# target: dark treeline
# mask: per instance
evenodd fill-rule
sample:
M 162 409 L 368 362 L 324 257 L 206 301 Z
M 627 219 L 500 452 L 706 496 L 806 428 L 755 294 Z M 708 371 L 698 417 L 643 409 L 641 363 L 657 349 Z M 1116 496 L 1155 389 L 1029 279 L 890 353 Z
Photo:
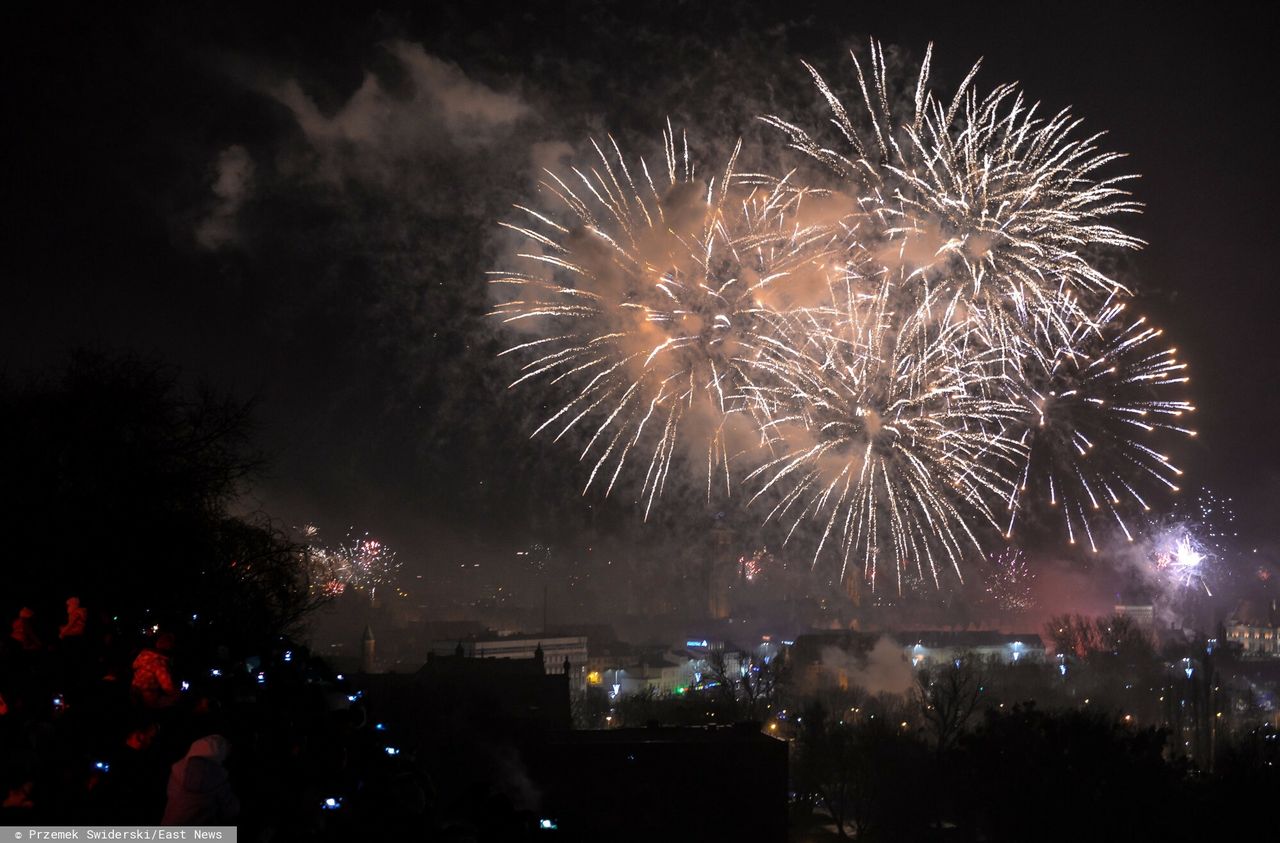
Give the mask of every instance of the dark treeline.
M 47 632 L 67 595 L 83 595 L 91 613 L 110 605 L 114 616 L 162 623 L 200 615 L 203 629 L 229 645 L 242 646 L 289 630 L 312 605 L 295 546 L 265 515 L 237 516 L 232 510 L 248 482 L 264 465 L 251 443 L 250 407 L 206 390 L 183 388 L 176 373 L 141 359 L 76 354 L 61 374 L 47 381 L 5 388 L 0 395 L 0 464 L 4 465 L 4 483 L 0 485 L 0 529 L 5 580 L 0 606 L 9 612 L 28 605 Z

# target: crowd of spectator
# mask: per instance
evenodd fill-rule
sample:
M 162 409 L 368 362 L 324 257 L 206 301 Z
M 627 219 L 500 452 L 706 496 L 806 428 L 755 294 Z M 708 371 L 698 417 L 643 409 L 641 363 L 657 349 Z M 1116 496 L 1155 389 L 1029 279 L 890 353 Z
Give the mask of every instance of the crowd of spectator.
M 432 812 L 434 789 L 412 753 L 391 745 L 389 725 L 369 722 L 359 689 L 305 649 L 284 638 L 273 639 L 256 654 L 231 654 L 196 615 L 176 617 L 157 611 L 126 619 L 72 595 L 63 613 L 29 605 L 18 607 L 0 652 L 0 825 L 66 824 L 237 825 L 247 840 L 343 838 L 354 828 L 444 839 L 476 839 L 440 828 Z

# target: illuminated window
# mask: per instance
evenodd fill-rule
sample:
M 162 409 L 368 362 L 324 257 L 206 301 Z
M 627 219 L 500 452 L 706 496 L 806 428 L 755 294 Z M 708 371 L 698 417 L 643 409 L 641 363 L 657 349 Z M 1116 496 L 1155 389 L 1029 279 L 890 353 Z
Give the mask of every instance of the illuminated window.
M 602 677 L 600 671 L 592 671 L 587 674 L 587 682 L 591 685 L 599 685 L 602 681 Z

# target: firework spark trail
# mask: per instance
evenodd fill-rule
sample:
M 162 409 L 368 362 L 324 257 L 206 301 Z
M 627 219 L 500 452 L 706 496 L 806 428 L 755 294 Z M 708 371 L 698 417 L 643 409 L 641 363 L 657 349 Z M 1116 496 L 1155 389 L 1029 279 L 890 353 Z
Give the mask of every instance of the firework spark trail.
M 1031 609 L 1035 604 L 1032 588 L 1036 575 L 1035 569 L 1030 566 L 1023 551 L 1017 548 L 1006 548 L 988 558 L 989 566 L 988 581 L 985 591 L 991 602 L 1002 610 L 1009 612 L 1019 612 Z
M 909 119 L 895 119 L 888 92 L 892 84 L 881 45 L 872 41 L 869 75 L 856 55 L 852 55 L 862 106 L 856 120 L 815 68 L 805 65 L 827 102 L 847 151 L 833 150 L 801 127 L 773 115 L 763 120 L 786 133 L 793 147 L 825 166 L 858 195 L 859 215 L 873 222 L 883 241 L 881 251 L 909 263 L 911 281 L 965 291 L 975 318 L 985 321 L 993 337 L 1028 336 L 1040 325 L 1063 337 L 1072 328 L 1078 300 L 1127 292 L 1121 284 L 1091 265 L 1086 254 L 1099 247 L 1134 249 L 1142 242 L 1104 221 L 1108 218 L 1141 210 L 1122 186 L 1133 176 L 1096 179 L 1094 173 L 1124 156 L 1098 150 L 1100 134 L 1079 138 L 1073 134 L 1081 122 L 1065 110 L 1046 117 L 1013 84 L 1000 85 L 983 97 L 974 87 L 979 61 L 947 102 L 928 89 L 932 44 L 927 52 L 915 85 L 914 108 Z
M 572 181 L 550 173 L 542 185 L 568 213 L 565 226 L 548 214 L 523 208 L 530 220 L 523 225 L 505 224 L 535 247 L 518 254 L 528 269 L 490 274 L 492 284 L 515 289 L 516 298 L 497 304 L 492 312 L 509 325 L 535 319 L 564 327 L 556 335 L 519 344 L 503 353 L 533 352 L 513 386 L 530 379 L 582 382 L 578 392 L 539 426 L 561 439 L 581 424 L 588 426 L 589 438 L 579 458 L 593 460 L 586 487 L 605 477 L 606 494 L 613 489 L 628 458 L 638 449 L 646 449 L 643 489 L 646 516 L 665 485 L 680 436 L 701 440 L 707 454 L 708 495 L 715 475 L 723 472 L 727 490 L 732 488 L 729 465 L 739 446 L 728 433 L 733 415 L 742 411 L 743 361 L 772 329 L 777 314 L 769 303 L 836 252 L 842 232 L 838 226 L 802 225 L 796 217 L 803 201 L 822 192 L 795 189 L 785 180 L 735 172 L 737 147 L 724 170 L 704 182 L 697 175 L 685 140 L 669 129 L 664 135 L 665 168 L 655 181 L 646 162 L 640 161 L 637 178 L 614 142 L 607 151 L 596 145 L 598 161 L 588 172 L 575 168 Z
M 881 561 L 891 562 L 898 587 L 909 569 L 937 581 L 943 565 L 960 574 L 960 562 L 969 546 L 981 550 L 970 519 L 995 523 L 989 501 L 1007 493 L 1009 469 L 1021 456 L 1019 444 L 999 432 L 1014 421 L 1018 409 L 988 383 L 997 378 L 984 354 L 955 355 L 969 326 L 954 316 L 954 302 L 938 301 L 934 292 L 919 309 L 895 310 L 893 283 L 883 278 L 862 292 L 854 285 L 842 312 L 809 311 L 794 319 L 754 362 L 765 375 L 751 393 L 771 422 L 772 446 L 780 453 L 746 477 L 756 488 L 753 501 L 772 491 L 779 497 L 767 517 L 791 520 L 790 536 L 801 522 L 813 518 L 822 526 L 814 564 L 829 541 L 838 546 L 844 575 L 853 561 L 874 586 Z
M 1194 524 L 1194 531 L 1211 556 L 1223 559 L 1236 555 L 1239 551 L 1236 542 L 1238 535 L 1232 497 L 1219 497 L 1212 489 L 1203 486 L 1193 498 L 1184 497 L 1175 504 L 1173 515 L 1184 522 Z
M 1017 391 L 1014 399 L 1024 406 L 1025 427 L 1020 440 L 1029 447 L 1018 484 L 1007 501 L 1009 519 L 1005 537 L 1011 536 L 1020 511 L 1045 504 L 1058 510 L 1071 544 L 1082 529 L 1094 551 L 1093 528 L 1111 522 L 1132 542 L 1135 529 L 1125 516 L 1135 510 L 1150 511 L 1147 488 L 1154 483 L 1176 493 L 1181 472 L 1161 449 L 1171 439 L 1196 435 L 1181 420 L 1195 408 L 1178 397 L 1187 381 L 1186 364 L 1177 361 L 1175 349 L 1152 348 L 1162 332 L 1148 325 L 1145 318 L 1125 319 L 1125 303 L 1111 299 L 1093 317 L 1080 320 L 1065 343 L 1046 346 L 1043 342 L 1025 347 L 1022 357 L 1026 362 L 1023 377 L 1006 381 Z

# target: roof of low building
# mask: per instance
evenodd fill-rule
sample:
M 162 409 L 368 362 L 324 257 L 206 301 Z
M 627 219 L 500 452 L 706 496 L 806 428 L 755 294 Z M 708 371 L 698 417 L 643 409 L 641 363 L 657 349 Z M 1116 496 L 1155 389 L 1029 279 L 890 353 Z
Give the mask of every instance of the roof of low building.
M 1275 626 L 1280 625 L 1280 606 L 1276 605 L 1277 600 L 1241 600 L 1227 617 L 1228 625 L 1235 623 L 1253 626 Z
M 1009 646 L 1017 643 L 1028 649 L 1043 649 L 1044 645 L 1039 635 L 1032 633 L 1007 633 L 991 630 L 924 630 L 922 631 L 902 631 L 890 633 L 893 638 L 906 646 L 919 645 L 930 648 L 975 648 Z

